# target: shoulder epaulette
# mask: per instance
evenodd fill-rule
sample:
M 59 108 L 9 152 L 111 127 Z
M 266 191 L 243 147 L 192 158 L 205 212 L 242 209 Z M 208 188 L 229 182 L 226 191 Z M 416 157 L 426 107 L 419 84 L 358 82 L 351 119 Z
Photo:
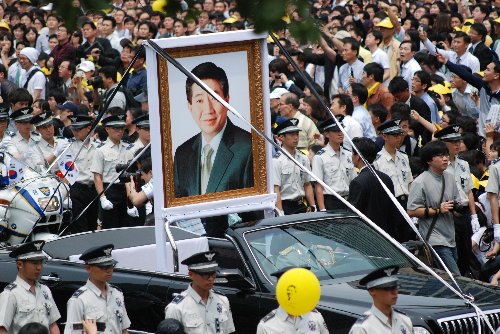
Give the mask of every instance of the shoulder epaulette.
M 319 312 L 315 307 L 311 312 L 319 313 Z
M 75 292 L 72 296 L 72 298 L 78 298 L 83 292 L 87 290 L 88 289 L 84 286 L 80 288 L 76 291 Z
M 109 285 L 109 286 L 121 292 L 123 291 L 118 287 L 116 285 L 110 284 Z
M 325 153 L 325 149 L 321 149 L 315 154 L 317 155 L 321 155 Z
M 225 296 L 225 294 L 218 290 L 213 289 L 212 291 L 217 294 L 220 295 Z
M 278 158 L 281 154 L 281 152 L 276 152 L 273 156 L 273 158 Z
M 393 312 L 394 311 L 401 314 L 406 315 L 408 315 L 406 313 L 400 310 L 393 308 Z
M 269 313 L 260 321 L 265 322 L 266 322 L 271 319 L 276 315 L 276 310 L 274 310 Z
M 129 150 L 134 147 L 134 144 L 133 143 L 129 143 L 123 142 L 125 144 L 126 148 L 126 150 Z
M 56 137 L 59 139 L 65 139 L 70 143 L 74 142 L 77 140 L 74 138 L 70 138 L 68 139 L 64 137 L 60 136 Z
M 41 136 L 40 135 L 38 132 L 33 131 L 32 130 L 31 135 L 37 136 Z
M 99 148 L 105 145 L 106 142 L 103 142 L 99 144 L 98 143 L 97 148 Z
M 170 302 L 173 304 L 179 304 L 185 297 L 184 295 L 180 294 L 179 294 Z
M 342 145 L 342 149 L 346 151 L 350 152 L 352 151 L 347 148 L 343 146 Z
M 405 151 L 399 150 L 398 150 L 398 152 L 403 153 L 404 155 L 408 155 L 407 154 Z
M 500 162 L 500 157 L 497 158 L 492 161 L 492 164 L 494 164 L 498 162 L 499 160 Z
M 6 290 L 10 291 L 14 289 L 17 285 L 16 283 L 11 283 L 9 284 L 3 289 Z
M 358 323 L 359 324 L 364 322 L 369 316 L 368 314 L 364 314 L 362 315 L 357 319 L 356 323 Z

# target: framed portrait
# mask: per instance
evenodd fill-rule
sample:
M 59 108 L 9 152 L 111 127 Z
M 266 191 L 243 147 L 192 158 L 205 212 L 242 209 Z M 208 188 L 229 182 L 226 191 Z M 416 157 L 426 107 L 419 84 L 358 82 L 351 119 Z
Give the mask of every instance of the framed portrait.
M 244 120 L 235 115 L 207 93 L 172 64 L 155 53 L 151 48 L 147 48 L 148 92 L 150 111 L 153 170 L 154 179 L 160 181 L 155 183 L 155 205 L 160 195 L 164 207 L 173 209 L 221 202 L 226 206 L 234 202 L 241 204 L 241 200 L 272 193 L 269 171 L 271 158 L 270 147 L 251 127 L 248 123 L 269 135 L 270 130 L 267 78 L 267 49 L 265 41 L 266 35 L 258 35 L 250 31 L 243 31 L 154 40 L 158 45 L 220 96 L 242 116 Z

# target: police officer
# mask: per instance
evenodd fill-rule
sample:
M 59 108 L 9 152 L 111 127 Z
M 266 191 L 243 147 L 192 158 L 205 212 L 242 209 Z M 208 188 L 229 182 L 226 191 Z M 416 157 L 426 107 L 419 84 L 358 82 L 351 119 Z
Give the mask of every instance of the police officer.
M 40 323 L 48 328 L 51 334 L 58 334 L 59 330 L 56 322 L 60 317 L 59 311 L 48 287 L 38 282 L 37 281 L 43 268 L 43 263 L 46 257 L 42 251 L 44 241 L 40 240 L 23 244 L 11 252 L 9 256 L 16 259 L 16 265 L 18 269 L 18 274 L 16 280 L 12 283 L 6 286 L 4 290 L 0 295 L 0 334 L 8 333 L 17 334 L 22 326 L 31 322 L 36 322 Z
M 52 113 L 50 110 L 46 110 L 35 116 L 30 120 L 30 123 L 33 124 L 36 130 L 40 136 L 39 140 L 34 142 L 34 149 L 38 154 L 38 155 L 41 160 L 36 164 L 39 166 L 43 166 L 45 171 L 50 166 L 49 159 L 53 153 L 55 148 L 63 143 L 67 142 L 67 140 L 63 138 L 54 138 L 54 126 L 53 122 Z M 58 169 L 56 165 L 52 167 L 51 172 L 54 172 Z
M 8 105 L 4 104 L 0 104 L 0 151 L 5 151 L 7 148 L 8 144 L 12 139 L 13 133 L 12 133 L 8 130 L 9 120 L 9 109 Z
M 257 334 L 299 333 L 320 333 L 325 334 L 329 333 L 325 322 L 320 312 L 315 309 L 312 311 L 300 316 L 294 316 L 289 314 L 280 306 L 268 314 L 259 322 L 257 329 Z M 284 273 L 296 267 L 290 266 L 281 269 L 271 274 L 271 276 L 275 276 L 278 280 Z
M 113 184 L 108 191 L 100 196 L 102 228 L 113 228 L 127 226 L 130 218 L 127 214 L 127 198 L 124 184 L 120 183 L 117 178 L 119 173 L 115 170 L 116 164 L 125 164 L 132 158 L 133 154 L 132 150 L 133 144 L 126 143 L 121 140 L 123 136 L 125 127 L 125 114 L 119 114 L 106 117 L 102 122 L 108 135 L 107 140 L 97 148 L 93 162 L 90 171 L 94 173 L 94 183 L 97 193 L 101 194 L 104 189 L 111 183 Z
M 50 163 L 66 149 L 68 144 L 70 146 L 66 152 L 71 155 L 72 158 L 79 171 L 76 182 L 70 188 L 70 195 L 72 202 L 72 213 L 73 219 L 76 219 L 81 213 L 97 195 L 96 189 L 94 185 L 94 175 L 90 170 L 95 157 L 97 144 L 90 139 L 85 140 L 90 131 L 93 120 L 91 116 L 84 115 L 70 116 L 71 124 L 69 127 L 75 137 L 68 141 L 60 143 L 56 148 L 53 155 L 48 158 Z M 67 233 L 77 233 L 96 230 L 99 205 L 97 200 L 88 207 L 84 214 L 67 229 Z
M 394 119 L 382 123 L 377 129 L 383 137 L 384 141 L 384 146 L 377 155 L 373 165 L 376 169 L 388 175 L 391 179 L 394 185 L 394 193 L 396 198 L 402 207 L 406 209 L 410 187 L 410 185 L 413 180 L 408 157 L 404 152 L 399 151 L 404 135 L 403 130 L 400 126 L 400 119 Z M 395 238 L 402 242 L 416 238 L 414 233 L 402 217 L 397 223 L 396 229 L 398 230 L 399 237 Z
M 277 152 L 273 157 L 274 185 L 274 190 L 277 195 L 277 200 L 276 204 L 277 208 L 287 215 L 297 213 L 301 211 L 305 212 L 304 195 L 309 206 L 314 206 L 315 202 L 310 177 L 307 173 L 303 171 L 283 154 Z M 301 151 L 297 149 L 299 138 L 299 132 L 303 131 L 297 126 L 298 120 L 294 118 L 290 118 L 281 123 L 274 129 L 274 133 L 282 143 L 282 147 L 290 153 L 301 165 L 310 170 L 309 160 Z
M 150 140 L 150 127 L 149 116 L 147 113 L 136 118 L 131 122 L 136 125 L 136 127 L 138 135 L 138 139 L 134 142 L 134 146 L 131 150 L 135 153 L 137 150 L 142 148 L 149 144 Z
M 370 333 L 385 334 L 408 334 L 413 333 L 413 326 L 410 318 L 401 312 L 393 308 L 397 301 L 398 293 L 398 279 L 396 275 L 399 269 L 399 266 L 387 266 L 373 271 L 360 280 L 359 284 L 366 287 L 373 300 L 373 304 L 370 310 L 363 315 L 358 320 L 352 327 L 349 334 L 366 334 Z
M 445 143 L 449 152 L 448 166 L 447 171 L 454 175 L 458 190 L 460 200 L 454 211 L 455 237 L 457 245 L 458 259 L 457 263 L 459 267 L 461 274 L 464 275 L 470 270 L 470 265 L 476 263 L 472 250 L 471 241 L 472 234 L 478 231 L 480 227 L 479 221 L 476 213 L 475 200 L 472 191 L 473 183 L 468 162 L 458 157 L 462 141 L 462 136 L 459 125 L 453 124 L 435 133 L 434 136 Z M 480 270 L 477 266 L 475 269 Z
M 216 276 L 217 270 L 219 269 L 215 252 L 202 252 L 193 255 L 181 262 L 183 264 L 188 266 L 188 273 L 192 281 L 187 290 L 184 291 L 175 297 L 167 306 L 165 310 L 166 319 L 171 318 L 178 320 L 182 323 L 187 334 L 194 333 L 219 333 L 223 334 L 235 332 L 235 327 L 233 321 L 229 303 L 227 297 L 212 289 Z
M 344 136 L 334 119 L 328 119 L 320 124 L 319 126 L 327 143 L 325 147 L 317 152 L 313 159 L 312 166 L 313 173 L 316 175 L 342 197 L 347 197 L 350 183 L 357 175 L 352 162 L 352 152 L 342 147 Z M 335 197 L 333 193 L 326 189 L 320 184 L 315 184 L 315 192 L 319 210 L 322 211 L 345 208 L 345 205 Z M 344 116 L 337 116 L 338 123 L 342 123 Z
M 30 122 L 33 116 L 32 115 L 33 109 L 30 107 L 24 107 L 12 112 L 10 117 L 15 123 L 16 128 L 18 130 L 7 146 L 7 150 L 10 155 L 20 162 L 33 169 L 41 171 L 41 167 L 39 165 L 43 158 L 35 146 L 36 142 L 40 141 L 40 137 L 41 136 L 32 131 L 32 125 Z
M 110 333 L 126 333 L 130 325 L 130 321 L 125 306 L 123 293 L 115 286 L 108 283 L 112 277 L 113 270 L 117 262 L 112 258 L 112 251 L 115 245 L 110 244 L 106 245 L 89 248 L 80 256 L 80 260 L 84 261 L 86 269 L 89 274 L 89 278 L 86 284 L 75 292 L 67 303 L 67 320 L 64 333 L 83 333 L 81 327 L 82 321 L 92 319 L 97 322 L 97 328 L 99 332 Z

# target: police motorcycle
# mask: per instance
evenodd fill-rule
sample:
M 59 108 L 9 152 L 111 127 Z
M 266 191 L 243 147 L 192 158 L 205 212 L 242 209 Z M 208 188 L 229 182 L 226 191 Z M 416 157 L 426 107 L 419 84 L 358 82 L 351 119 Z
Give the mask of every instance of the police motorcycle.
M 19 244 L 25 241 L 55 239 L 63 221 L 63 216 L 70 215 L 70 211 L 65 212 L 65 202 L 69 203 L 68 191 L 66 186 L 60 182 L 59 178 L 49 172 L 41 173 L 28 169 L 24 173 L 23 178 L 17 183 L 9 183 L 9 179 L 15 179 L 20 170 L 7 170 L 1 158 L 0 169 L 1 173 L 0 180 L 0 248 Z

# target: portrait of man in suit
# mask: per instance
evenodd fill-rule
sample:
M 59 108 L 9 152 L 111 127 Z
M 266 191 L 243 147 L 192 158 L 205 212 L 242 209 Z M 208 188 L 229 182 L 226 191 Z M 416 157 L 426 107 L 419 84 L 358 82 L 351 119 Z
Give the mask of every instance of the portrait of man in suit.
M 177 147 L 174 156 L 174 189 L 176 198 L 247 188 L 254 186 L 252 146 L 251 134 L 232 123 L 227 114 L 228 110 L 189 78 L 187 78 L 185 86 L 188 109 L 200 132 L 195 135 Z M 229 102 L 229 83 L 225 70 L 211 62 L 204 62 L 193 68 L 192 73 L 200 79 L 227 102 Z

